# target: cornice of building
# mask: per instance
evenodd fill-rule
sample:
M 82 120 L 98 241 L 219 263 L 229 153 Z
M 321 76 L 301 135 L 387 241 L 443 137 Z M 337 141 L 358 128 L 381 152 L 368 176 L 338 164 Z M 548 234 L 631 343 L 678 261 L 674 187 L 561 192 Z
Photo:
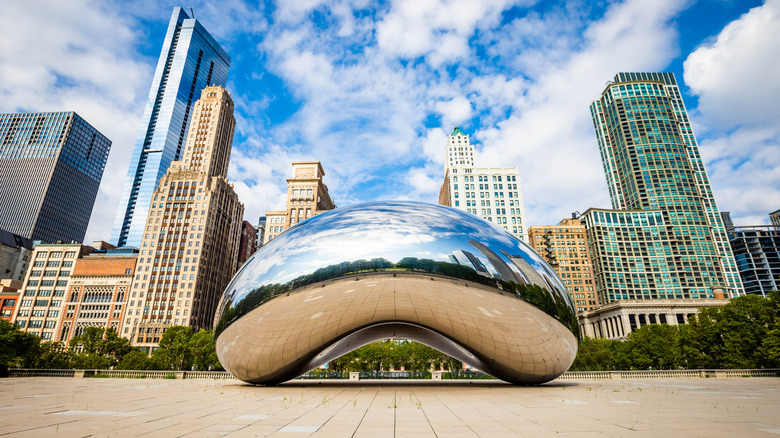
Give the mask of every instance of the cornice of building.
M 666 308 L 693 308 L 722 306 L 728 304 L 729 300 L 708 298 L 709 299 L 664 299 L 642 300 L 618 300 L 605 304 L 593 309 L 581 312 L 582 316 L 593 316 L 610 311 L 624 309 L 643 309 Z

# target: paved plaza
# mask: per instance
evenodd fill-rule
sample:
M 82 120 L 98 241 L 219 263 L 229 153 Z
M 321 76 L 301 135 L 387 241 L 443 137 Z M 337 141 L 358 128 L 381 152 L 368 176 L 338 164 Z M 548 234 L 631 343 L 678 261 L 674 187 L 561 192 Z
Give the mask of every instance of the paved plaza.
M 780 378 L 602 380 L 596 381 L 557 381 L 537 387 L 519 387 L 492 381 L 458 382 L 404 381 L 373 383 L 364 381 L 332 383 L 312 381 L 297 381 L 275 387 L 249 386 L 236 381 L 82 378 L 13 378 L 0 380 L 0 435 L 27 436 L 148 436 L 171 437 L 228 436 L 233 437 L 272 436 L 287 437 L 471 437 L 536 436 L 681 437 L 780 437 Z

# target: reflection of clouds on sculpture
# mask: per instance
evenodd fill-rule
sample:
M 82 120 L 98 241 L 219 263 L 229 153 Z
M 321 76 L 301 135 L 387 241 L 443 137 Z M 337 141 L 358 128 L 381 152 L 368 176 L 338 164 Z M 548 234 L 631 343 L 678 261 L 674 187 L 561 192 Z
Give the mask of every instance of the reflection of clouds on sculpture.
M 442 206 L 412 202 L 393 201 L 360 204 L 329 211 L 313 217 L 289 229 L 260 249 L 236 275 L 220 305 L 220 314 L 224 305 L 231 306 L 264 287 L 275 289 L 273 294 L 294 289 L 323 276 L 311 274 L 339 265 L 369 261 L 384 260 L 382 268 L 440 271 L 450 264 L 481 276 L 482 283 L 492 279 L 523 285 L 537 285 L 557 297 L 573 310 L 573 305 L 565 287 L 552 270 L 529 246 L 496 225 L 464 211 Z M 444 275 L 459 275 L 463 278 L 469 277 L 468 272 L 457 274 L 450 272 Z M 493 281 L 493 287 L 504 288 L 500 284 Z
M 287 230 L 256 252 L 238 272 L 221 300 L 216 316 L 215 336 L 219 358 L 225 368 L 242 380 L 254 383 L 272 383 L 288 380 L 371 341 L 391 337 L 417 340 L 498 377 L 514 383 L 539 383 L 553 379 L 565 371 L 574 359 L 579 331 L 574 307 L 566 289 L 551 269 L 530 247 L 499 227 L 469 213 L 447 207 L 411 202 L 377 202 L 346 207 L 320 214 Z

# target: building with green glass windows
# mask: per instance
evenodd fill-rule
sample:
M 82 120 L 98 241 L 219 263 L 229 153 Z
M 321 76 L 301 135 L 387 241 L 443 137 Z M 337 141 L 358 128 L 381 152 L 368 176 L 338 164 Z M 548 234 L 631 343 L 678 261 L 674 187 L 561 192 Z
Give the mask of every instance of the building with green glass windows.
M 588 209 L 581 219 L 586 227 L 600 304 L 627 299 L 707 298 L 722 290 L 728 298 L 743 295 L 744 290 L 723 223 L 715 202 L 709 182 L 675 77 L 670 73 L 618 73 L 590 108 L 613 209 Z

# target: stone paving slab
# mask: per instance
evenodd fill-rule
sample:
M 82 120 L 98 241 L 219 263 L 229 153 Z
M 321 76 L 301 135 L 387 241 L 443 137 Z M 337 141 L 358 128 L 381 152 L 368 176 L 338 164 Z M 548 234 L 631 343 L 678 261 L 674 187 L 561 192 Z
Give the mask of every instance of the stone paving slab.
M 127 379 L 14 378 L 0 380 L 0 436 L 38 437 L 42 436 L 241 437 L 404 437 L 543 437 L 548 436 L 593 437 L 780 437 L 780 378 L 767 378 L 558 381 L 536 387 L 519 387 L 493 381 L 463 382 L 431 382 L 387 381 L 374 383 L 352 382 L 297 381 L 274 387 L 249 386 L 235 381 Z

